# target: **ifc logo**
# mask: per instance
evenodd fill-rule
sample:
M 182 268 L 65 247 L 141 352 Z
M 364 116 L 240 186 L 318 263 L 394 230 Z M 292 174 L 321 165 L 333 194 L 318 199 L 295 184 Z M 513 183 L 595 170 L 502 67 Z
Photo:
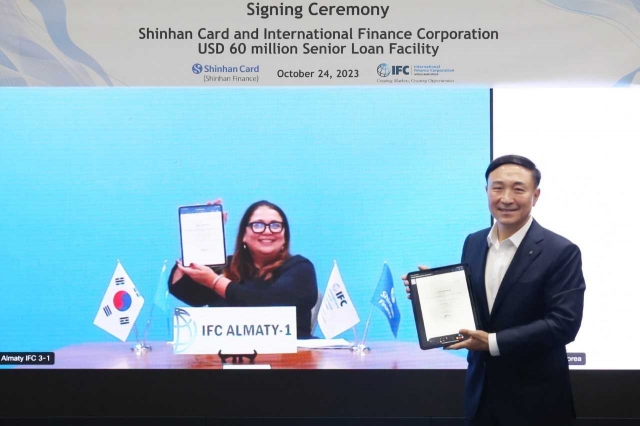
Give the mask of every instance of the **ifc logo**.
M 175 308 L 174 313 L 174 353 L 180 353 L 185 351 L 189 348 L 196 338 L 197 330 L 197 325 L 188 312 L 180 308 Z
M 391 73 L 391 71 L 389 67 L 386 63 L 381 63 L 377 68 L 377 74 L 381 77 L 388 77 Z
M 201 64 L 197 63 L 192 66 L 192 72 L 195 74 L 199 74 L 202 72 L 203 68 Z

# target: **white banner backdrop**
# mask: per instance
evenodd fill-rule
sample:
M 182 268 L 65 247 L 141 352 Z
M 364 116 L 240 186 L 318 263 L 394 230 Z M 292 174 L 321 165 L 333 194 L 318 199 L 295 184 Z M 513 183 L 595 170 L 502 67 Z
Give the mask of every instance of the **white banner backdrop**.
M 640 344 L 629 336 L 628 330 L 640 322 L 640 313 L 637 308 L 640 292 L 635 267 L 637 263 L 635 242 L 640 239 L 640 225 L 634 215 L 640 208 L 640 202 L 632 189 L 640 180 L 640 171 L 637 164 L 637 145 L 640 140 L 640 92 L 633 90 L 571 89 L 503 89 L 494 91 L 494 158 L 509 154 L 523 155 L 533 160 L 542 173 L 541 194 L 532 214 L 541 225 L 568 238 L 581 249 L 586 288 L 582 326 L 575 341 L 567 345 L 567 351 L 584 360 L 571 368 L 586 369 L 640 369 L 638 354 Z
M 394 85 L 413 84 L 443 87 L 560 86 L 628 86 L 640 84 L 640 3 L 636 0 L 468 0 L 448 1 L 418 0 L 370 1 L 363 0 L 269 1 L 254 2 L 209 0 L 158 1 L 90 0 L 0 0 L 0 86 L 189 86 Z

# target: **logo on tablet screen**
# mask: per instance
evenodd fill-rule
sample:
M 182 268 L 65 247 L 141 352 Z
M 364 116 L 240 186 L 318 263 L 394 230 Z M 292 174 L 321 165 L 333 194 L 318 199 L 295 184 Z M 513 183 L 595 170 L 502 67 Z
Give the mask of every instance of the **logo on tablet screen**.
M 203 68 L 201 64 L 197 63 L 192 66 L 192 72 L 195 74 L 199 74 L 202 72 Z

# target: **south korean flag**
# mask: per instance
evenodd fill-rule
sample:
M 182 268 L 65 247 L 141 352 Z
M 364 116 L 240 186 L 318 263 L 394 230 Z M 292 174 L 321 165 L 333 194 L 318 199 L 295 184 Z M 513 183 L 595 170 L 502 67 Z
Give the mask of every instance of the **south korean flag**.
M 134 284 L 119 261 L 117 265 L 96 316 L 94 320 L 95 325 L 116 337 L 125 342 L 144 304 L 144 299 L 139 293 Z

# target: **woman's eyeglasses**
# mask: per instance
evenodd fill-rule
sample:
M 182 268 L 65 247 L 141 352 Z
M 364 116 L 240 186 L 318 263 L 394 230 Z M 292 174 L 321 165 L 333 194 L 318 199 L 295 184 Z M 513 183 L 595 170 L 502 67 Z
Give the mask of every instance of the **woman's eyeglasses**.
M 267 227 L 269 228 L 272 233 L 278 233 L 282 232 L 284 228 L 282 222 L 275 221 L 268 224 L 261 222 L 251 222 L 246 226 L 250 227 L 253 232 L 259 234 L 264 233 Z

